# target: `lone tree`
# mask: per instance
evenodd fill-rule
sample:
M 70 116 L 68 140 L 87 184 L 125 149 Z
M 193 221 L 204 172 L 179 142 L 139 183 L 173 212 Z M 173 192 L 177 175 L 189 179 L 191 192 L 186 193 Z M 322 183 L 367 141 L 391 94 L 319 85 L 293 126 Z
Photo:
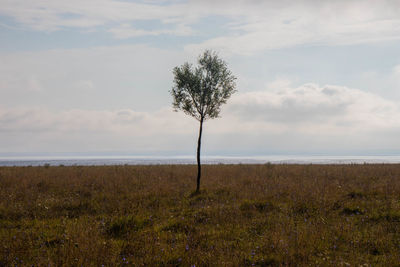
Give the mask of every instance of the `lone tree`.
M 175 111 L 181 110 L 185 113 L 193 117 L 198 120 L 200 124 L 197 148 L 197 164 L 198 168 L 196 194 L 200 189 L 201 167 L 200 157 L 203 122 L 208 119 L 218 118 L 220 112 L 220 108 L 235 91 L 235 78 L 227 67 L 226 62 L 219 58 L 215 51 L 206 50 L 198 59 L 198 65 L 194 67 L 192 64 L 186 63 L 179 67 L 175 67 L 173 71 L 174 75 L 174 85 L 171 91 L 173 98 L 173 106 Z

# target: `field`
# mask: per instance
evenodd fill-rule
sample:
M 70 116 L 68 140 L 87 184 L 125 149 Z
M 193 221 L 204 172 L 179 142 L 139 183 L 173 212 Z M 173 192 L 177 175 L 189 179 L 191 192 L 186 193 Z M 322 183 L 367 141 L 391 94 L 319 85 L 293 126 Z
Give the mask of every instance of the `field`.
M 377 266 L 400 266 L 400 165 L 276 165 L 266 164 L 262 165 L 209 165 L 203 167 L 202 190 L 200 194 L 192 194 L 195 187 L 196 167 L 191 165 L 175 166 L 108 166 L 84 167 L 80 166 L 0 167 L 0 266 L 130 266 Z

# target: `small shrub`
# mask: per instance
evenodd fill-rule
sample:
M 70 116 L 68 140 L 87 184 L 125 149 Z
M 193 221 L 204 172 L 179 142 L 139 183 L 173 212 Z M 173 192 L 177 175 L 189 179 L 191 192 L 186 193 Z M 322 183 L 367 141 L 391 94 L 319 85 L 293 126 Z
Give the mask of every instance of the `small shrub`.
M 61 244 L 62 243 L 64 242 L 62 240 L 58 238 L 56 238 L 49 240 L 45 241 L 45 246 L 48 247 L 55 247 Z
M 264 201 L 245 200 L 240 204 L 239 208 L 241 211 L 245 211 L 254 210 L 260 212 L 268 212 L 272 211 L 277 208 L 272 204 L 272 203 Z
M 305 203 L 301 202 L 296 204 L 292 207 L 292 212 L 296 215 L 306 216 L 307 217 L 312 216 L 318 214 L 318 207 L 315 206 L 314 203 L 310 202 Z
M 392 211 L 386 213 L 373 216 L 370 219 L 371 222 L 380 222 L 384 221 L 389 222 L 400 222 L 400 212 Z
M 348 192 L 347 196 L 352 199 L 360 199 L 365 197 L 365 196 L 362 192 L 354 191 L 353 191 L 349 193 Z
M 182 257 L 175 256 L 171 256 L 171 258 L 166 260 L 168 266 L 182 266 Z
M 176 221 L 174 220 L 164 227 L 161 229 L 164 231 L 168 231 L 176 233 L 182 232 L 188 234 L 186 233 L 194 232 L 194 228 L 190 225 L 182 221 Z
M 54 215 L 57 217 L 65 216 L 71 218 L 77 218 L 83 215 L 90 214 L 96 214 L 96 210 L 87 202 L 71 203 L 66 203 L 58 205 L 52 207 L 50 211 L 50 214 Z
M 363 215 L 364 213 L 361 209 L 357 207 L 358 208 L 349 208 L 347 207 L 343 209 L 341 213 L 343 215 Z
M 248 231 L 251 235 L 256 236 L 260 236 L 265 232 L 267 228 L 267 224 L 264 222 L 256 222 L 258 223 L 254 223 L 249 227 Z
M 210 217 L 208 213 L 204 211 L 198 211 L 198 212 L 194 214 L 194 218 L 195 222 L 200 224 L 207 223 L 209 221 Z
M 220 197 L 226 197 L 230 195 L 232 193 L 228 190 L 230 189 L 225 188 L 221 188 L 217 190 L 216 189 L 215 195 L 219 196 Z
M 267 267 L 281 266 L 282 264 L 281 260 L 277 257 L 272 255 L 271 256 L 259 257 L 252 258 L 248 258 L 243 261 L 242 266 L 252 266 Z
M 146 226 L 149 225 L 150 221 L 146 219 L 141 219 L 130 215 L 128 216 L 124 216 L 116 218 L 109 223 L 108 224 L 106 228 L 106 233 L 111 237 L 118 238 L 123 236 L 127 234 L 132 231 L 138 231 L 142 229 Z

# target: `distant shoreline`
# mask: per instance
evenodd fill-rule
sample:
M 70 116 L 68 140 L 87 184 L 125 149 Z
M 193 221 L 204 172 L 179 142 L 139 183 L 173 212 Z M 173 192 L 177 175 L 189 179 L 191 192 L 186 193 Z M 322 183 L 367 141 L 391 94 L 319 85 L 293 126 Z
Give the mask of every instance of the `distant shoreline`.
M 0 166 L 53 166 L 83 166 L 138 165 L 187 165 L 196 164 L 195 157 L 136 157 L 120 156 L 110 157 L 94 156 L 92 157 L 4 157 L 0 157 Z M 327 165 L 334 164 L 336 165 L 341 164 L 400 164 L 400 156 L 263 156 L 258 157 L 206 157 L 202 158 L 202 163 L 210 165 L 227 164 L 315 164 Z

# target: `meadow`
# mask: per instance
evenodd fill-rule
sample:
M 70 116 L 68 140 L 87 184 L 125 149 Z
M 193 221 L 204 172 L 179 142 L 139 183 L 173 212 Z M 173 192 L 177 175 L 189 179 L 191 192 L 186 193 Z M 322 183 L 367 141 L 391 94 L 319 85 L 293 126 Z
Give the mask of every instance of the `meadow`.
M 337 165 L 209 165 L 203 166 L 202 189 L 201 194 L 193 194 L 195 187 L 196 165 L 129 166 L 72 166 L 0 167 L 0 266 L 237 266 L 400 266 L 400 165 L 391 164 Z

